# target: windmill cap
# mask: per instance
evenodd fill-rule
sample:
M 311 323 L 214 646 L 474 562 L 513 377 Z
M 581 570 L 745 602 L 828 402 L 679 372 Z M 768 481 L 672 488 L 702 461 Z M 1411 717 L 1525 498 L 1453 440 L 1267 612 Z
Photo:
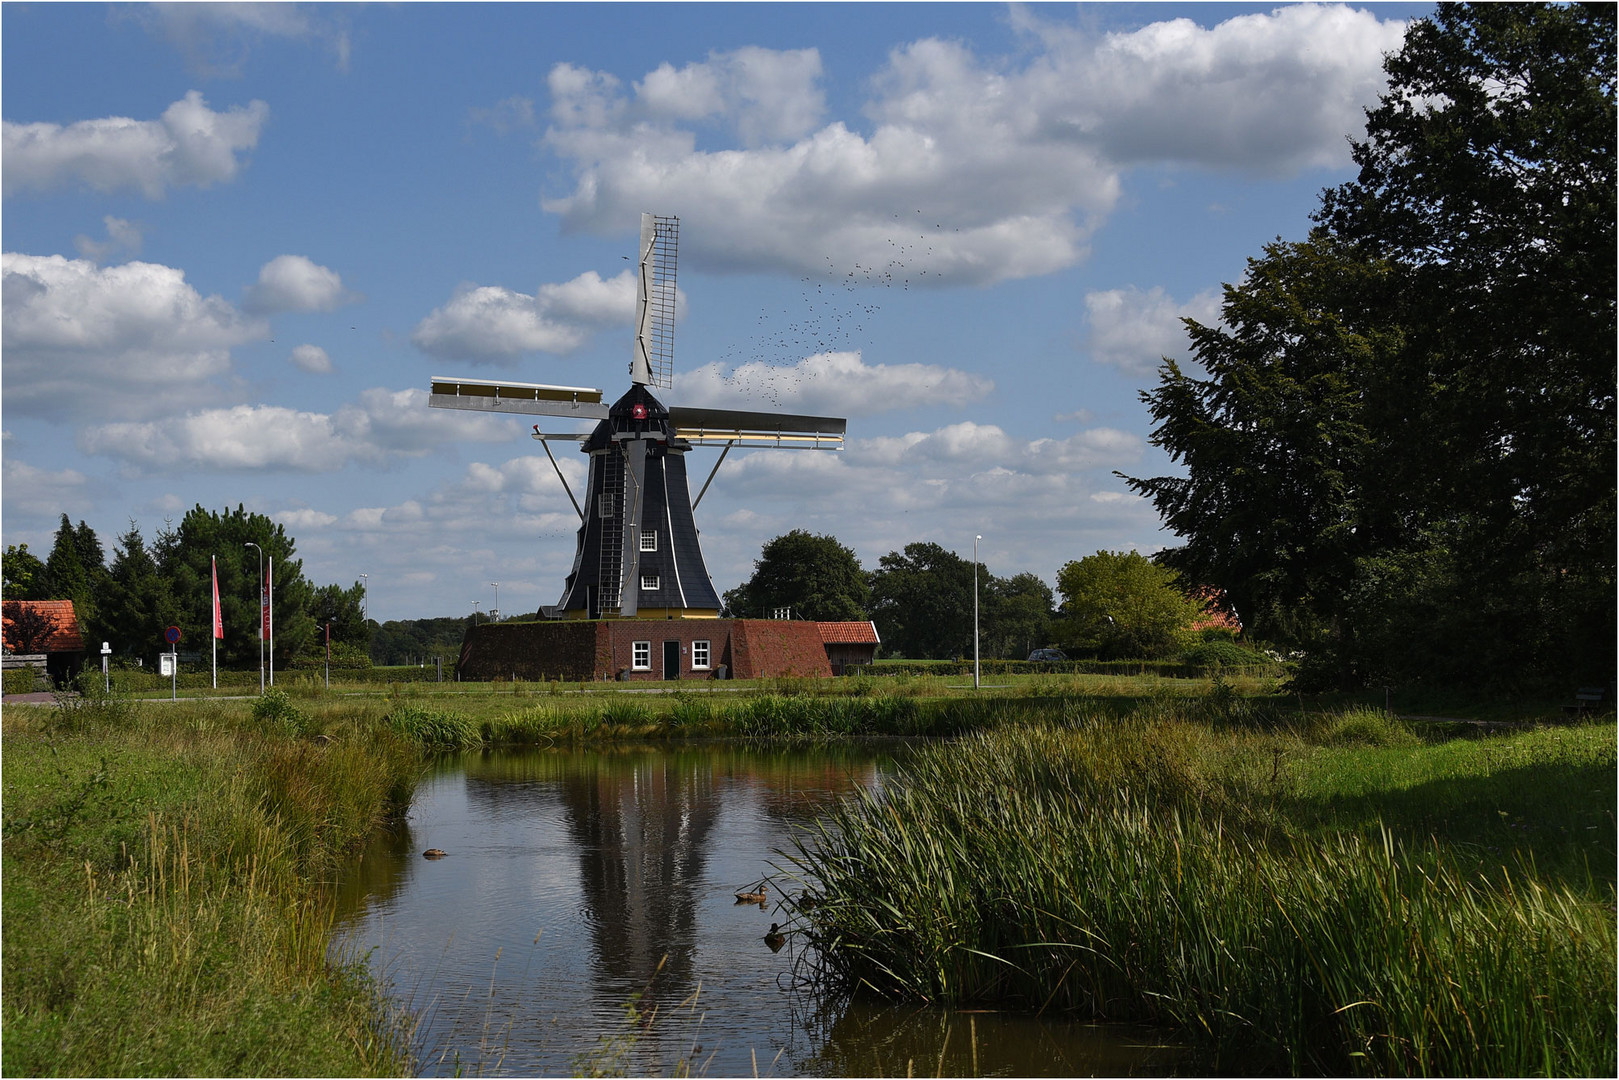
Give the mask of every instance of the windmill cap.
M 625 433 L 641 433 L 653 435 L 667 441 L 672 434 L 669 424 L 669 410 L 643 385 L 633 384 L 629 390 L 609 408 L 609 417 L 597 425 L 582 449 L 587 453 L 603 449 L 615 435 Z

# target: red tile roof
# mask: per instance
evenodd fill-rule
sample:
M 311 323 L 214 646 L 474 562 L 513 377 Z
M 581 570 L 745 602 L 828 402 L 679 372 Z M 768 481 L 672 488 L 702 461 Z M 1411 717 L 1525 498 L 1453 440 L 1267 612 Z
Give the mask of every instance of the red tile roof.
M 1191 629 L 1195 632 L 1207 629 L 1224 629 L 1239 633 L 1243 630 L 1242 625 L 1235 612 L 1231 607 L 1224 591 L 1220 589 L 1209 587 L 1202 587 L 1193 592 L 1193 598 L 1205 605 L 1204 613 L 1193 621 Z
M 816 622 L 823 641 L 829 644 L 881 644 L 874 623 L 867 621 L 840 621 L 838 622 Z
M 4 605 L 6 615 L 3 621 L 5 634 L 5 649 L 11 650 L 9 634 L 11 620 L 9 614 L 13 604 L 40 611 L 52 618 L 56 629 L 46 648 L 45 652 L 77 652 L 85 650 L 71 600 L 7 600 Z

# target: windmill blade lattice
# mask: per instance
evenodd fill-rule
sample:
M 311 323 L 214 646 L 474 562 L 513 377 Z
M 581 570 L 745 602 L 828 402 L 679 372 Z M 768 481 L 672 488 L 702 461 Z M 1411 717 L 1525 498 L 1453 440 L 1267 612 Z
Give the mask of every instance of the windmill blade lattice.
M 676 287 L 679 221 L 677 217 L 643 214 L 638 271 L 637 321 L 631 372 L 632 382 L 667 389 L 672 387 L 674 356 L 674 335 L 677 291 Z

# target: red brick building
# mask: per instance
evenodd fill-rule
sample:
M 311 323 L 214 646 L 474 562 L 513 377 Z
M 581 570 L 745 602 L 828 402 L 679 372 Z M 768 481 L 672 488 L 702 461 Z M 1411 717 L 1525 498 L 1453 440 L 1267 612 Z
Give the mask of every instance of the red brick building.
M 727 619 L 622 619 L 614 620 L 487 623 L 467 630 L 458 665 L 460 678 L 473 681 L 501 679 L 581 681 L 623 680 L 627 681 L 792 676 L 829 677 L 848 663 L 869 663 L 878 639 L 871 623 L 820 623 L 791 620 Z

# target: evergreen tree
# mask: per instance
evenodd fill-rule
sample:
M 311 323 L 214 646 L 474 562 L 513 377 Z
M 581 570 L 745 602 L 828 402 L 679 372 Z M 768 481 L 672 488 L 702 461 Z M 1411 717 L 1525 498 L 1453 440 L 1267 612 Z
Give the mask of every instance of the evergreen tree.
M 64 513 L 55 537 L 52 550 L 45 563 L 46 590 L 49 595 L 43 598 L 71 600 L 82 631 L 92 634 L 98 623 L 98 604 L 89 570 L 81 560 L 81 550 L 92 552 L 100 547 L 97 543 L 93 549 L 81 544 L 80 534 L 86 527 L 82 521 L 80 530 L 75 530 L 68 516 Z
M 162 650 L 164 646 L 163 630 L 180 621 L 181 615 L 172 591 L 159 575 L 157 564 L 145 544 L 137 523 L 131 520 L 127 531 L 119 537 L 109 574 L 103 622 L 106 639 L 117 656 L 135 656 Z

